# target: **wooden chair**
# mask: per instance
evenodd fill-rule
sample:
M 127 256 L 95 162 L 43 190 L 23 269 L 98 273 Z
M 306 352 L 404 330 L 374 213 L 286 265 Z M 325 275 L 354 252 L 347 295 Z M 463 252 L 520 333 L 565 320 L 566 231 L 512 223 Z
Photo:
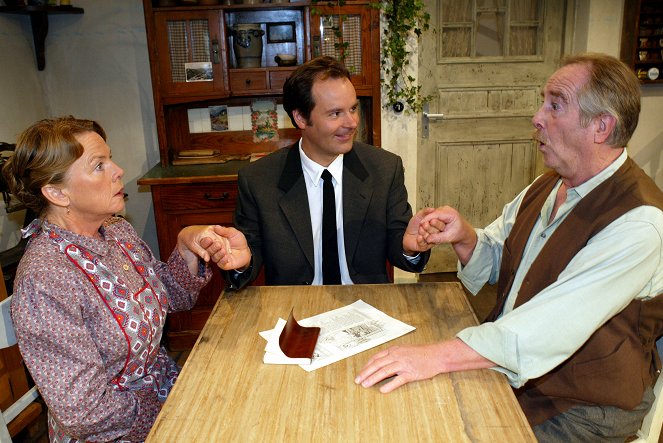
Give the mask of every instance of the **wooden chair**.
M 1 270 L 0 271 L 0 387 L 0 408 L 4 408 L 0 413 L 0 443 L 10 443 L 13 437 L 40 416 L 42 408 L 40 402 L 35 402 L 39 394 L 35 386 L 28 390 L 27 377 L 18 352 L 14 330 L 9 311 L 11 296 L 7 297 Z
M 650 410 L 644 419 L 641 427 L 637 434 L 637 439 L 632 442 L 645 443 L 658 443 L 663 425 L 663 373 L 659 375 L 654 387 L 655 400 Z M 660 355 L 663 347 L 663 339 L 659 339 L 657 343 Z

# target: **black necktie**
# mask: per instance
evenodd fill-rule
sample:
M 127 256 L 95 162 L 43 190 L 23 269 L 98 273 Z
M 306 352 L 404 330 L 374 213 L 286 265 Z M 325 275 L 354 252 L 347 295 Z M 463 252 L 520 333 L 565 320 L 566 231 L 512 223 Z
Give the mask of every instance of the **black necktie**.
M 327 285 L 336 284 L 341 284 L 338 251 L 336 223 L 335 195 L 332 180 L 332 176 L 326 168 L 322 173 L 323 185 L 323 205 L 322 228 L 322 262 L 323 284 Z

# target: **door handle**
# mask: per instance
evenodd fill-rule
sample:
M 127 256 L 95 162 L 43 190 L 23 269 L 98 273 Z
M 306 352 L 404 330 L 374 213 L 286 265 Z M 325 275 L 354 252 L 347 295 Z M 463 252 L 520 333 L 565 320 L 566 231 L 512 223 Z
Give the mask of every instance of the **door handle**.
M 425 103 L 423 108 L 422 117 L 422 138 L 428 138 L 429 134 L 429 121 L 438 121 L 444 119 L 444 113 L 428 113 L 429 107 L 429 103 Z
M 220 62 L 219 53 L 219 43 L 217 39 L 213 39 L 212 42 L 212 59 L 214 64 L 218 64 Z
M 221 194 L 217 196 L 213 195 L 207 192 L 204 194 L 204 198 L 209 201 L 222 201 L 228 199 L 229 195 L 229 193 L 228 192 L 224 192 Z

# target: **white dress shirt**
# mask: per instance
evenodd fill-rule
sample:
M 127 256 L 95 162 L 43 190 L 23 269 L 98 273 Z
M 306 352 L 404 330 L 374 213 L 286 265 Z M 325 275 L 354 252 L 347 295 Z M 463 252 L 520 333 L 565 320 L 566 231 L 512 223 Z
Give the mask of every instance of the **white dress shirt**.
M 343 167 L 343 155 L 340 155 L 326 168 L 307 157 L 302 149 L 300 140 L 299 149 L 304 177 L 306 185 L 311 221 L 314 250 L 314 274 L 313 285 L 323 285 L 322 266 L 322 222 L 323 188 L 322 172 L 327 168 L 332 176 L 332 182 L 334 187 L 339 265 L 342 284 L 353 284 L 349 274 L 344 244 L 342 187 Z

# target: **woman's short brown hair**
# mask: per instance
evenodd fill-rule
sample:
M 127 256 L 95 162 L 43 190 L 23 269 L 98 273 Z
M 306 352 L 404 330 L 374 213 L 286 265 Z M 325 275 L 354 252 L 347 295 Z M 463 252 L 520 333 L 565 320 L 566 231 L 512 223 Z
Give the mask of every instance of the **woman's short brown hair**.
M 42 194 L 41 188 L 50 184 L 61 184 L 69 167 L 83 154 L 84 148 L 76 139 L 76 135 L 87 132 L 96 132 L 106 141 L 106 133 L 96 121 L 77 119 L 71 116 L 41 120 L 29 127 L 19 136 L 14 153 L 4 165 L 2 172 L 11 194 L 28 208 L 39 214 L 48 206 L 48 202 Z

